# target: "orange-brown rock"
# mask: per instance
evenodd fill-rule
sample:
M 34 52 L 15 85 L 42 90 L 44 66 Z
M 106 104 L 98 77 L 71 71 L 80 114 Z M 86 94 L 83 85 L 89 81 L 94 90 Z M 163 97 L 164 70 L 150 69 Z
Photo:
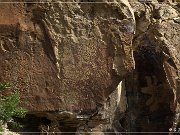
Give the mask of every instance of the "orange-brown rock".
M 100 0 L 94 1 L 84 0 L 64 1 L 53 0 L 41 1 L 29 0 L 16 2 L 11 0 L 5 0 L 0 5 L 0 81 L 10 82 L 14 84 L 14 89 L 19 91 L 21 95 L 21 106 L 26 108 L 28 111 L 25 124 L 29 123 L 30 127 L 25 129 L 33 129 L 38 128 L 43 131 L 62 132 L 72 131 L 81 134 L 80 132 L 99 132 L 96 134 L 106 134 L 103 132 L 111 132 L 115 133 L 120 132 L 166 132 L 178 130 L 179 126 L 179 121 L 180 81 L 179 77 L 180 65 L 179 45 L 180 37 L 180 13 L 178 0 L 117 0 Z M 34 121 L 36 127 L 32 127 Z M 12 90 L 10 88 L 6 94 L 8 93 Z
M 35 114 L 39 112 L 46 115 L 46 112 L 60 112 L 65 111 L 77 114 L 93 114 L 98 108 L 104 104 L 110 93 L 114 91 L 122 78 L 128 73 L 132 71 L 134 67 L 134 62 L 132 54 L 132 41 L 134 30 L 134 24 L 133 15 L 129 6 L 120 2 L 109 3 L 104 1 L 101 3 L 85 3 L 81 2 L 71 3 L 62 3 L 57 1 L 41 3 L 28 3 L 24 2 L 18 3 L 10 3 L 0 3 L 0 44 L 0 81 L 4 81 L 13 83 L 16 89 L 20 92 L 22 101 L 21 106 L 25 107 L 30 112 Z

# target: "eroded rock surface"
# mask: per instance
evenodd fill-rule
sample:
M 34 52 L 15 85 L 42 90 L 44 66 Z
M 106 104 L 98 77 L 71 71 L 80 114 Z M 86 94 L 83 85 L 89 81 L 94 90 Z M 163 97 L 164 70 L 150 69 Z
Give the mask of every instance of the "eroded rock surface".
M 178 129 L 177 123 L 179 122 L 177 117 L 179 114 L 179 88 L 177 87 L 179 78 L 179 62 L 180 54 L 179 56 L 180 26 L 177 20 L 178 20 L 180 16 L 179 12 L 178 3 L 170 1 L 154 1 L 147 3 L 141 3 L 137 1 L 131 4 L 135 11 L 136 24 L 136 34 L 133 41 L 134 52 L 134 56 L 136 67 L 132 75 L 128 76 L 127 87 L 127 94 L 129 109 L 129 123 L 133 120 L 128 128 L 132 131 L 147 132 L 147 131 L 154 132 L 152 131 L 161 132 L 168 132 L 173 127 L 177 127 L 174 129 Z
M 107 132 L 138 132 L 169 132 L 179 128 L 179 123 L 180 81 L 179 77 L 180 65 L 179 43 L 180 39 L 180 5 L 178 0 L 152 0 L 148 1 L 130 0 L 115 0 L 109 1 L 105 0 L 93 1 L 84 0 L 68 1 L 63 1 L 49 0 L 44 3 L 35 3 L 41 1 L 27 0 L 29 1 L 18 3 L 0 3 L 0 10 L 0 81 L 5 81 L 14 83 L 15 89 L 19 90 L 21 94 L 22 106 L 28 109 L 29 113 L 24 123 L 36 121 L 36 128 L 44 132 L 65 132 L 69 131 L 76 132 L 77 135 L 81 132 L 99 132 L 96 134 L 109 134 Z M 10 90 L 4 94 L 9 94 Z
M 68 123 L 74 122 L 76 124 L 68 124 L 78 127 L 78 119 L 85 119 L 86 121 L 98 114 L 99 110 L 104 104 L 110 93 L 114 91 L 123 78 L 134 69 L 134 61 L 132 53 L 132 41 L 135 28 L 135 22 L 130 6 L 127 1 L 113 1 L 113 4 L 103 0 L 98 3 L 93 2 L 89 3 L 83 3 L 89 1 L 72 1 L 73 3 L 64 3 L 56 1 L 49 1 L 45 3 L 32 3 L 37 1 L 31 1 L 16 4 L 12 3 L 0 4 L 0 32 L 1 51 L 0 58 L 0 75 L 1 73 L 0 81 L 12 82 L 21 94 L 22 106 L 26 108 L 31 113 L 37 116 L 46 117 L 51 120 L 56 122 L 63 119 Z M 98 123 L 95 121 L 93 127 Z M 98 119 L 101 120 L 100 116 Z

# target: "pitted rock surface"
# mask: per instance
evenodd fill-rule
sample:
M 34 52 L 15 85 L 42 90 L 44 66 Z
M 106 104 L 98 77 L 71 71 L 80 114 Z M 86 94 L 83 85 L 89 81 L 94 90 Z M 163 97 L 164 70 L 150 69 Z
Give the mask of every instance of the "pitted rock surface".
M 12 82 L 21 94 L 22 106 L 26 108 L 31 112 L 46 111 L 55 111 L 64 110 L 72 112 L 93 112 L 104 103 L 110 93 L 115 90 L 119 82 L 125 75 L 133 70 L 134 66 L 134 62 L 132 54 L 132 40 L 135 27 L 133 15 L 129 6 L 118 1 L 111 3 L 104 1 L 99 4 L 94 2 L 90 3 L 82 3 L 77 1 L 76 3 L 63 3 L 55 1 L 57 3 L 52 3 L 50 1 L 42 4 L 32 3 L 23 3 L 15 4 L 11 3 L 5 4 L 1 4 L 0 27 L 1 46 L 0 67 L 1 81 L 5 81 Z
M 21 106 L 28 110 L 28 117 L 25 119 L 32 129 L 37 127 L 32 127 L 34 121 L 40 131 L 59 132 L 74 131 L 77 135 L 81 132 L 92 134 L 98 131 L 97 135 L 102 134 L 122 132 L 168 132 L 179 128 L 180 112 L 180 78 L 179 74 L 180 68 L 180 56 L 179 52 L 180 30 L 180 0 L 96 0 L 65 0 L 47 0 L 46 2 L 33 0 L 19 1 L 21 3 L 11 3 L 12 1 L 6 0 L 7 3 L 0 3 L 0 82 L 10 82 L 14 84 L 14 88 L 6 91 L 2 94 L 8 94 L 14 90 L 18 90 L 21 95 Z M 45 118 L 45 125 L 42 124 Z

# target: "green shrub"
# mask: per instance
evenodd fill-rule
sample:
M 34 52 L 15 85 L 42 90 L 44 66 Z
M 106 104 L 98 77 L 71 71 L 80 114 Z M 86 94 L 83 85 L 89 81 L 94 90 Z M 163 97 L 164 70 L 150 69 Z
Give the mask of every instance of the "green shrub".
M 0 90 L 7 89 L 7 88 L 11 88 L 12 86 L 12 84 L 8 83 L 0 83 Z
M 0 98 L 0 132 L 2 129 L 2 125 L 6 124 L 7 123 L 11 123 L 11 125 L 19 126 L 20 128 L 20 125 L 13 120 L 13 117 L 23 118 L 24 116 L 25 118 L 26 110 L 18 106 L 20 102 L 20 94 L 17 92 L 15 92 L 10 95 L 6 96 L 1 95 Z M 0 83 L 0 90 L 4 90 L 8 88 L 10 88 L 13 86 L 9 83 Z

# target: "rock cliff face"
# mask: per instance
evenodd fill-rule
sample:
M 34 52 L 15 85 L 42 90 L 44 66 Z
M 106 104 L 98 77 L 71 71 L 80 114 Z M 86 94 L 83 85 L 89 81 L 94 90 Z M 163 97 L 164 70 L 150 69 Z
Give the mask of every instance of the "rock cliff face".
M 131 76 L 128 76 L 127 87 L 127 97 L 129 97 L 129 116 L 132 121 L 129 128 L 134 131 L 157 131 L 161 132 L 168 131 L 171 126 L 176 126 L 179 120 L 176 116 L 175 121 L 174 120 L 175 115 L 179 117 L 179 90 L 178 86 L 179 80 L 179 57 L 180 59 L 179 50 L 180 50 L 179 45 L 180 37 L 179 12 L 178 3 L 169 1 L 164 2 L 160 1 L 152 1 L 154 2 L 142 4 L 138 3 L 130 3 L 135 10 L 136 26 L 136 33 L 133 40 L 134 56 L 136 67 Z
M 179 56 L 180 26 L 179 5 L 178 1 L 161 1 L 153 0 L 149 2 L 143 2 L 128 0 L 114 0 L 110 1 L 104 0 L 95 1 L 81 0 L 68 1 L 48 0 L 46 2 L 30 0 L 15 2 L 7 0 L 0 4 L 0 81 L 12 82 L 17 90 L 21 93 L 22 106 L 28 110 L 27 120 L 37 121 L 35 127 L 42 131 L 75 132 L 99 132 L 96 134 L 106 134 L 102 132 L 112 132 L 139 131 L 143 132 L 154 131 L 168 131 L 172 127 L 178 127 L 179 115 L 179 87 L 180 54 Z M 41 122 L 43 118 L 46 122 L 39 123 Z

